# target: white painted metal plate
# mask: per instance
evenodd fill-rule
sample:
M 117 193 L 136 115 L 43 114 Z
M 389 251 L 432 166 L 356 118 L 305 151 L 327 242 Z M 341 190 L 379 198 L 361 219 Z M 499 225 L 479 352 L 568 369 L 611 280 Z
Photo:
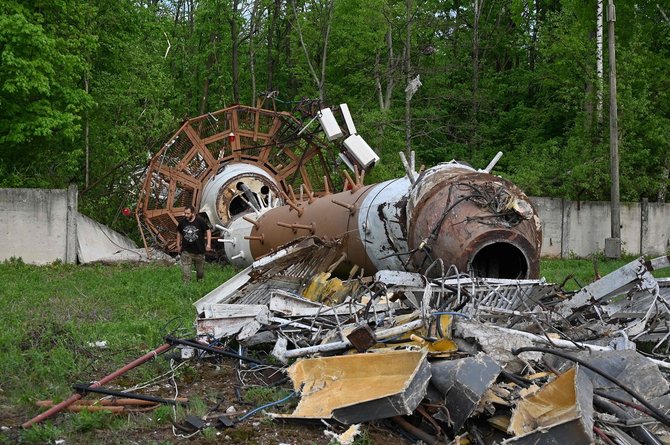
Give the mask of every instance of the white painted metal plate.
M 374 151 L 360 135 L 355 134 L 350 136 L 344 140 L 344 145 L 347 149 L 349 154 L 361 165 L 366 168 L 373 163 L 379 160 L 379 156 Z
M 330 108 L 325 108 L 320 111 L 318 117 L 322 128 L 324 131 L 329 141 L 331 141 L 342 137 L 343 133 L 339 125 L 336 120 L 332 111 Z

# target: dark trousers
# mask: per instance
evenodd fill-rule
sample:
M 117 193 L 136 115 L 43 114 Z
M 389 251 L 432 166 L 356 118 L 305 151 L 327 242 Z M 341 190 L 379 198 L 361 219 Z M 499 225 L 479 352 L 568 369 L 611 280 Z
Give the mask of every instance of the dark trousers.
M 186 283 L 191 281 L 192 264 L 195 263 L 197 280 L 201 280 L 204 276 L 204 270 L 205 254 L 196 254 L 184 251 L 182 251 L 181 255 L 182 275 L 183 281 Z

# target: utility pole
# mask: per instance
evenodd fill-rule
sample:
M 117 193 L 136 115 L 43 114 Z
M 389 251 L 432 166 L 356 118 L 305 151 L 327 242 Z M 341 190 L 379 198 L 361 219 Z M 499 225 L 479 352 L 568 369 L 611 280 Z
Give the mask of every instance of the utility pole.
M 608 258 L 619 258 L 621 255 L 621 235 L 620 212 L 619 169 L 618 136 L 617 98 L 616 79 L 615 31 L 615 24 L 616 18 L 614 0 L 609 0 L 608 7 L 608 46 L 609 66 L 610 70 L 609 77 L 610 82 L 609 125 L 611 181 L 611 237 L 605 239 L 605 256 Z
M 405 60 L 406 82 L 407 85 L 405 99 L 405 141 L 406 155 L 408 159 L 411 155 L 411 100 L 413 93 L 411 90 L 410 86 L 412 78 L 411 67 L 411 44 L 412 0 L 406 0 L 406 20 L 407 18 L 406 27 L 405 52 Z

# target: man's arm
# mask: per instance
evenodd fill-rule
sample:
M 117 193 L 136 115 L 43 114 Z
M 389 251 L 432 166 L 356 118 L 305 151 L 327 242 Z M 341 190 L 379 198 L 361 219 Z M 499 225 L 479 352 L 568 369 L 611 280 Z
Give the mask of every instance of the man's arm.
M 211 229 L 207 228 L 206 233 L 206 249 L 207 251 L 211 250 Z
M 182 238 L 181 233 L 179 230 L 177 233 L 177 252 L 181 252 L 181 248 Z

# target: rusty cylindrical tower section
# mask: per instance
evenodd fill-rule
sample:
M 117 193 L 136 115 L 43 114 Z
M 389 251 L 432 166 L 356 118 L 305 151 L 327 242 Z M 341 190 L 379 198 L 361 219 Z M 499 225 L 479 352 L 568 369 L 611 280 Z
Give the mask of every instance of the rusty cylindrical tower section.
M 409 195 L 407 206 L 407 240 L 414 270 L 422 270 L 437 259 L 441 259 L 445 266 L 453 265 L 460 271 L 466 271 L 474 276 L 517 279 L 538 277 L 541 242 L 541 228 L 536 209 L 525 194 L 509 181 L 458 163 L 450 163 L 439 169 L 429 169 L 419 177 Z
M 233 220 L 230 225 L 237 241 L 242 237 L 248 243 L 228 243 L 226 252 L 236 265 L 248 265 L 254 260 L 297 238 L 311 236 L 340 241 L 344 258 L 341 271 L 355 264 L 369 272 L 384 269 L 413 271 L 438 275 L 441 269 L 430 265 L 441 259 L 445 267 L 453 265 L 461 272 L 469 271 L 472 275 L 503 278 L 535 278 L 539 275 L 540 229 L 536 211 L 526 196 L 511 183 L 492 175 L 452 161 L 429 169 L 412 181 L 406 177 L 368 186 L 350 182 L 350 190 L 304 201 L 287 199 L 288 204 Z

